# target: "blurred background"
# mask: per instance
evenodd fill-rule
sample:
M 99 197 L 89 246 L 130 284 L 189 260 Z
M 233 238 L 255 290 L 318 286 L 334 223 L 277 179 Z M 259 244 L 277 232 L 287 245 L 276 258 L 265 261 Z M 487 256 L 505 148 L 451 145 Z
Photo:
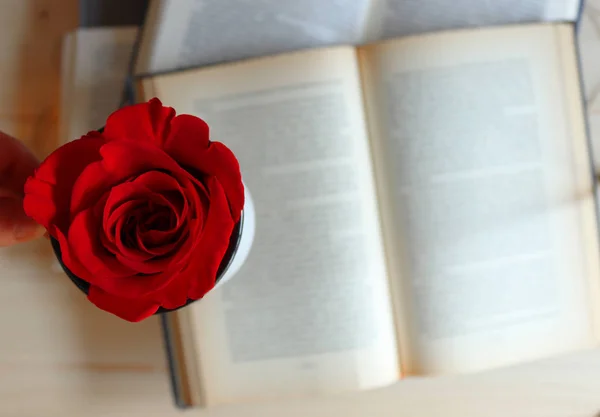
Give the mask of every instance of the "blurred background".
M 84 416 L 158 416 L 181 415 L 174 407 L 163 339 L 158 318 L 153 317 L 141 323 L 132 325 L 94 308 L 56 268 L 54 256 L 47 241 L 40 241 L 0 250 L 0 416 L 63 416 L 67 413 Z M 61 143 L 61 80 L 64 63 L 63 42 L 66 35 L 80 27 L 96 27 L 141 25 L 148 6 L 147 0 L 0 0 L 0 129 L 20 139 L 42 160 Z M 365 400 L 358 405 L 350 396 L 320 401 L 319 406 L 324 415 L 398 415 L 446 415 L 454 413 L 461 417 L 473 415 L 590 416 L 600 407 L 600 362 L 592 351 L 543 364 L 527 366 L 509 375 L 505 370 L 474 383 L 451 378 L 431 383 L 416 381 L 397 393 L 386 390 L 366 394 Z M 600 0 L 588 0 L 582 16 L 578 42 L 581 49 L 589 125 L 596 151 L 600 141 Z M 232 407 L 206 411 L 188 411 L 194 415 L 217 416 L 240 415 L 250 416 L 278 415 L 277 409 L 270 406 L 258 406 L 250 409 Z M 314 407 L 295 400 L 287 411 L 294 416 L 313 415 Z M 535 384 L 541 384 L 538 391 L 526 391 Z M 392 404 L 383 400 L 393 396 Z

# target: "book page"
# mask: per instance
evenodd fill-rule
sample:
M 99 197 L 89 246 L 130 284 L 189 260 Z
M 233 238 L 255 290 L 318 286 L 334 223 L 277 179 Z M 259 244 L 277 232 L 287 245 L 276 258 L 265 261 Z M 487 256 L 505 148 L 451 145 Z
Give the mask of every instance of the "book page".
M 600 49 L 600 1 L 595 1 L 591 0 L 586 2 L 586 8 L 581 21 L 578 31 L 578 43 L 581 56 L 582 74 L 585 82 L 586 92 L 588 121 L 591 137 L 594 160 L 594 165 L 600 168 L 600 54 L 597 53 Z
M 496 0 L 492 1 L 472 0 L 418 0 L 373 0 L 372 8 L 368 32 L 368 40 L 388 39 L 395 37 L 442 30 L 533 22 L 554 21 L 576 21 L 579 12 L 580 0 Z
M 70 60 L 70 71 L 66 69 L 62 97 L 61 124 L 62 128 L 61 133 L 63 142 L 76 139 L 91 130 L 96 130 L 103 127 L 108 115 L 119 108 L 122 96 L 130 58 L 138 29 L 134 27 L 121 27 L 119 28 L 104 28 L 82 29 L 70 34 L 65 44 L 72 52 Z
M 535 25 L 438 34 L 385 43 L 360 51 L 369 106 L 368 113 L 381 192 L 384 222 L 397 303 L 403 369 L 412 374 L 474 371 L 593 346 L 596 342 L 598 285 L 599 279 L 597 231 L 592 182 L 574 48 L 573 29 L 570 25 Z
M 143 34 L 140 52 L 135 72 L 139 74 L 200 66 L 302 49 L 329 45 L 354 44 L 360 42 L 370 0 L 324 0 L 257 0 L 253 1 L 239 0 L 210 1 L 206 0 L 154 0 L 151 4 Z
M 179 113 L 191 113 L 204 118 L 211 127 L 211 139 L 223 142 L 234 151 L 240 162 L 244 181 L 250 192 L 256 209 L 256 228 L 254 242 L 246 261 L 237 275 L 188 309 L 198 349 L 204 394 L 208 404 L 262 400 L 364 389 L 387 384 L 398 379 L 399 371 L 386 273 L 355 52 L 353 48 L 333 48 L 317 51 L 309 51 L 157 77 L 144 82 L 144 97 L 157 96 L 166 104 L 175 106 Z
M 295 0 L 223 0 L 219 1 L 197 0 L 153 0 L 149 7 L 135 68 L 135 74 L 146 74 L 232 61 L 302 49 L 334 45 L 354 45 L 397 36 L 447 29 L 540 21 L 568 21 L 576 19 L 580 0 L 496 0 L 492 1 L 472 0 L 305 0 L 300 2 Z

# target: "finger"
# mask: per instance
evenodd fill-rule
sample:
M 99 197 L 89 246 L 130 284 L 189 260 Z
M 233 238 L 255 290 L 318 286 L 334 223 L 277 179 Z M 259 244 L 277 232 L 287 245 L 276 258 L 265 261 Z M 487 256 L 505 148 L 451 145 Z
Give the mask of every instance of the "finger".
M 28 241 L 40 237 L 44 234 L 44 229 L 34 221 L 26 215 L 23 209 L 23 201 L 21 197 L 11 191 L 5 190 L 0 190 L 0 247 L 7 246 L 17 243 Z
M 33 174 L 39 163 L 32 153 L 20 142 L 7 134 L 0 132 L 0 187 L 8 189 L 21 196 L 24 194 L 23 189 L 27 178 Z

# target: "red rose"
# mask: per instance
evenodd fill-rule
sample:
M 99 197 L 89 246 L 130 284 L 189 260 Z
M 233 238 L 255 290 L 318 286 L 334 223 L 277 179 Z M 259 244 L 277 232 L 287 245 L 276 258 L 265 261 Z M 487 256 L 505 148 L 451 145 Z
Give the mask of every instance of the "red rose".
M 175 115 L 174 109 L 163 106 L 157 98 L 148 102 L 123 108 L 109 116 L 103 133 L 92 132 L 59 148 L 46 159 L 26 184 L 24 205 L 26 213 L 45 227 L 59 243 L 64 264 L 76 275 L 90 284 L 88 297 L 96 306 L 129 321 L 139 321 L 155 313 L 160 306 L 170 310 L 184 305 L 188 299 L 200 299 L 214 286 L 218 268 L 224 256 L 235 224 L 239 221 L 244 202 L 244 191 L 238 162 L 232 152 L 223 144 L 209 141 L 209 128 L 202 119 L 189 115 Z

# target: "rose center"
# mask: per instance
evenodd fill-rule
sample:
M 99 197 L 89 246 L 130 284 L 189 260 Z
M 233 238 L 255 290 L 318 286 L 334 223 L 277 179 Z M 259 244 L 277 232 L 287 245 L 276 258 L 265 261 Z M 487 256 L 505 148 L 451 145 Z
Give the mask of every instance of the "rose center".
M 166 209 L 150 215 L 140 224 L 140 229 L 144 231 L 156 230 L 159 231 L 167 231 L 171 230 L 175 227 L 177 223 L 177 219 L 175 215 L 172 211 Z
M 131 248 L 135 248 L 136 246 L 135 230 L 135 226 L 137 222 L 135 216 L 136 215 L 129 215 L 126 220 L 122 229 L 121 230 L 121 235 L 120 237 L 125 247 Z
M 144 236 L 153 232 L 167 233 L 170 235 L 177 227 L 177 216 L 170 208 L 156 205 L 150 202 L 147 206 L 129 213 L 126 217 L 120 232 L 120 239 L 124 246 L 133 249 L 139 248 L 138 237 L 140 233 Z

